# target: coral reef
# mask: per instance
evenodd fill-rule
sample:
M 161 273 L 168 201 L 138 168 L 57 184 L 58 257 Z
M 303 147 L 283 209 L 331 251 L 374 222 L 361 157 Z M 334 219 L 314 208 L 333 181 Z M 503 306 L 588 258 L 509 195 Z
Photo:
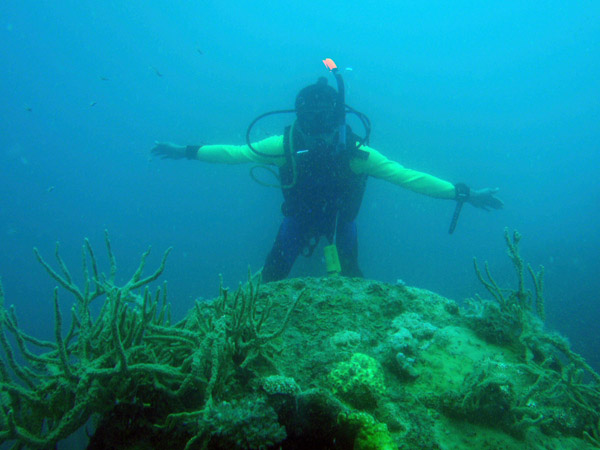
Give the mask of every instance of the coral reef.
M 207 410 L 207 414 L 203 415 L 203 432 L 210 436 L 211 447 L 229 449 L 247 449 L 269 448 L 287 438 L 285 428 L 279 424 L 277 415 L 274 409 L 267 404 L 264 398 L 257 396 L 248 396 L 238 400 L 234 400 L 230 402 L 224 401 Z
M 556 429 L 566 434 L 581 436 L 594 445 L 599 446 L 600 413 L 598 409 L 600 376 L 578 355 L 571 350 L 568 341 L 558 334 L 545 331 L 542 322 L 545 316 L 543 291 L 544 269 L 542 265 L 536 273 L 528 263 L 527 268 L 534 286 L 534 292 L 525 289 L 524 274 L 524 263 L 520 255 L 519 245 L 521 234 L 514 230 L 512 240 L 507 228 L 504 234 L 508 254 L 516 271 L 517 279 L 517 289 L 502 289 L 492 276 L 487 261 L 485 265 L 487 281 L 483 277 L 475 259 L 474 264 L 477 277 L 496 301 L 477 299 L 478 304 L 471 303 L 465 315 L 470 325 L 480 337 L 494 344 L 512 346 L 521 356 L 521 363 L 513 365 L 502 364 L 498 370 L 489 362 L 465 379 L 460 410 L 465 417 L 471 417 L 476 421 L 493 421 L 508 432 L 519 435 L 534 425 L 549 433 Z M 593 382 L 584 385 L 583 379 Z M 525 380 L 520 385 L 514 380 Z
M 144 288 L 162 274 L 169 250 L 165 252 L 160 267 L 150 276 L 141 278 L 149 251 L 143 254 L 138 268 L 128 282 L 120 288 L 115 285 L 116 266 L 108 238 L 106 242 L 110 263 L 109 276 L 100 275 L 92 248 L 87 239 L 83 248 L 83 263 L 84 285 L 81 290 L 74 282 L 56 247 L 56 258 L 61 272 L 55 271 L 34 248 L 37 258 L 51 276 L 76 299 L 69 331 L 63 338 L 62 317 L 58 304 L 58 286 L 54 291 L 55 329 L 56 342 L 44 342 L 26 334 L 18 327 L 17 317 L 13 306 L 8 311 L 4 306 L 4 295 L 0 291 L 0 340 L 8 365 L 0 363 L 0 373 L 2 400 L 0 441 L 14 440 L 33 448 L 47 447 L 66 437 L 85 424 L 94 413 L 104 414 L 119 400 L 131 400 L 136 396 L 131 384 L 132 378 L 143 373 L 147 381 L 160 385 L 166 389 L 184 380 L 185 374 L 176 367 L 162 364 L 165 355 L 143 344 L 146 333 L 158 339 L 171 337 L 168 309 L 166 305 L 166 285 L 152 296 L 147 288 L 143 291 L 142 304 L 138 306 L 139 297 L 134 291 Z M 25 364 L 20 363 L 12 350 L 6 335 L 7 330 L 13 335 Z M 106 298 L 97 318 L 93 319 L 90 309 L 92 302 L 101 296 Z M 41 354 L 30 352 L 28 345 L 50 350 Z M 163 307 L 158 311 L 161 298 Z M 164 334 L 161 329 L 170 330 Z
M 385 391 L 385 386 L 383 372 L 378 361 L 372 357 L 362 353 L 354 353 L 349 361 L 343 361 L 336 364 L 332 371 L 328 374 L 328 379 L 334 394 L 340 395 L 344 400 L 360 409 L 369 408 L 376 406 L 378 399 Z
M 354 442 L 354 450 L 392 450 L 396 448 L 395 444 L 393 440 L 386 424 L 379 422 L 371 415 L 365 412 L 354 412 L 349 414 L 341 414 L 338 421 L 345 426 L 355 429 L 356 436 Z
M 543 323 L 543 272 L 529 270 L 535 285 L 532 293 L 524 288 L 524 266 L 518 250 L 519 237 L 506 234 L 507 246 L 519 278 L 516 289 L 499 288 L 486 264 L 486 286 L 493 300 L 478 299 L 461 309 L 456 302 L 422 289 L 351 278 L 294 279 L 263 285 L 251 279 L 232 293 L 221 285 L 217 299 L 196 302 L 182 321 L 171 323 L 165 284 L 151 293 L 150 286 L 162 273 L 168 252 L 155 272 L 143 277 L 147 251 L 127 284 L 116 286 L 116 264 L 107 235 L 108 276 L 101 275 L 89 241 L 84 243 L 83 287 L 76 286 L 56 247 L 57 271 L 35 252 L 47 273 L 76 298 L 66 334 L 55 289 L 55 342 L 40 341 L 20 329 L 14 308 L 5 308 L 1 290 L 0 343 L 4 353 L 0 366 L 0 443 L 12 442 L 13 448 L 50 448 L 85 424 L 94 424 L 88 448 L 250 449 L 450 449 L 455 448 L 521 450 L 555 448 L 570 450 L 600 448 L 600 376 L 578 355 L 572 351 L 566 339 L 545 329 Z
M 60 271 L 52 268 L 34 248 L 35 255 L 51 277 L 76 298 L 70 329 L 65 337 L 62 333 L 62 317 L 58 304 L 58 287 L 54 291 L 56 343 L 44 342 L 26 334 L 19 328 L 15 311 L 4 307 L 4 295 L 0 289 L 0 341 L 8 366 L 0 359 L 0 392 L 2 403 L 0 414 L 0 442 L 10 441 L 33 448 L 47 448 L 79 429 L 93 416 L 111 414 L 119 418 L 125 404 L 142 416 L 152 420 L 148 427 L 140 426 L 137 437 L 146 438 L 150 429 L 156 442 L 165 434 L 188 443 L 202 440 L 207 433 L 215 430 L 214 408 L 223 409 L 222 392 L 249 369 L 253 361 L 275 349 L 271 342 L 283 332 L 301 295 L 292 302 L 285 318 L 275 327 L 266 324 L 275 305 L 269 300 L 259 301 L 256 286 L 249 282 L 247 290 L 239 288 L 232 299 L 222 287 L 220 297 L 210 305 L 198 305 L 185 320 L 172 325 L 166 298 L 166 284 L 152 295 L 147 285 L 157 279 L 164 269 L 170 248 L 164 254 L 159 268 L 151 275 L 142 277 L 149 250 L 143 254 L 138 268 L 128 282 L 121 286 L 115 286 L 116 264 L 107 233 L 105 239 L 110 264 L 108 277 L 100 274 L 92 247 L 87 239 L 83 248 L 83 288 L 77 287 L 56 246 L 55 255 Z M 272 411 L 256 402 L 250 415 L 270 417 Z M 6 336 L 8 330 L 16 341 L 24 363 L 19 362 Z M 104 302 L 98 316 L 94 319 L 90 307 L 93 301 L 103 297 Z M 29 344 L 49 351 L 39 354 L 29 351 Z
M 542 322 L 545 317 L 545 310 L 543 292 L 544 268 L 542 265 L 536 274 L 529 263 L 527 267 L 534 286 L 534 294 L 529 290 L 525 289 L 524 272 L 524 263 L 520 255 L 519 247 L 521 235 L 515 230 L 511 239 L 508 229 L 505 229 L 504 234 L 508 255 L 513 263 L 517 277 L 517 289 L 502 289 L 492 276 L 487 261 L 485 265 L 487 280 L 485 280 L 479 268 L 476 258 L 474 258 L 474 266 L 477 277 L 494 299 L 495 303 L 476 298 L 482 306 L 481 320 L 478 325 L 480 334 L 486 337 L 492 342 L 500 344 L 513 344 L 520 343 L 528 351 L 532 350 L 527 341 L 532 336 L 541 328 L 540 322 L 535 320 L 534 313 Z

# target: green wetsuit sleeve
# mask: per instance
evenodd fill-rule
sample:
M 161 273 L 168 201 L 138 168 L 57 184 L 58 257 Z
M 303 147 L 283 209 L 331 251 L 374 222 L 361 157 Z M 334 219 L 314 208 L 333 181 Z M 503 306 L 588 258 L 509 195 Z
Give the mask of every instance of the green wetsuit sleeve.
M 272 136 L 252 144 L 256 150 L 269 156 L 262 156 L 253 152 L 248 145 L 203 145 L 197 152 L 196 159 L 205 162 L 231 164 L 239 164 L 253 162 L 263 164 L 273 164 L 279 166 L 283 165 L 285 161 L 283 145 L 283 136 Z
M 455 188 L 453 184 L 449 182 L 425 173 L 403 167 L 401 164 L 389 159 L 376 150 L 364 145 L 361 150 L 369 152 L 369 156 L 366 160 L 356 158 L 351 161 L 350 166 L 353 171 L 358 174 L 364 174 L 388 181 L 412 191 L 432 197 L 444 199 L 455 199 Z

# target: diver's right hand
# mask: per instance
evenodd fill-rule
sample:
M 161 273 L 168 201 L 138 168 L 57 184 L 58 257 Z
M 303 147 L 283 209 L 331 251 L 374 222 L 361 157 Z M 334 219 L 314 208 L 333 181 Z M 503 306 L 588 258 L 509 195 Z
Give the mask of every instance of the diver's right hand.
M 161 157 L 161 159 L 182 159 L 186 158 L 186 146 L 177 145 L 172 143 L 155 141 L 155 146 L 151 149 L 152 154 Z

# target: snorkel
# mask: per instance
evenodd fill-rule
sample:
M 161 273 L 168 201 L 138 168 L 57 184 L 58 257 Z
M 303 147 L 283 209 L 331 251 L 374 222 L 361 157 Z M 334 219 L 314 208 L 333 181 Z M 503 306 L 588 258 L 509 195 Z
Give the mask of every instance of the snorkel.
M 338 154 L 346 149 L 346 116 L 345 93 L 344 81 L 338 68 L 334 61 L 330 58 L 327 58 L 323 60 L 324 65 L 330 70 L 336 79 L 338 90 L 337 88 L 338 96 L 335 108 L 335 114 L 338 124 L 339 130 L 338 143 L 336 147 L 336 153 Z
M 368 144 L 371 132 L 371 123 L 368 117 L 363 113 L 353 108 L 345 103 L 345 85 L 340 71 L 334 61 L 330 57 L 323 60 L 324 65 L 329 69 L 336 79 L 337 84 L 338 98 L 335 107 L 335 115 L 338 123 L 339 133 L 338 145 L 336 150 L 338 153 L 343 152 L 346 148 L 347 139 L 346 114 L 349 113 L 353 114 L 360 120 L 365 131 L 364 137 L 358 137 L 357 142 L 357 148 Z

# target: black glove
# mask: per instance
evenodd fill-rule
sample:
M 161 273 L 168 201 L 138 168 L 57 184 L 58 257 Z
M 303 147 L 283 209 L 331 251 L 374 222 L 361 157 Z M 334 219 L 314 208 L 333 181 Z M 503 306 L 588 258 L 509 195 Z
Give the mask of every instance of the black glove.
M 183 146 L 171 143 L 164 143 L 155 141 L 155 146 L 151 149 L 152 154 L 160 157 L 163 159 L 185 159 L 183 158 L 192 159 L 196 159 L 197 152 L 200 146 Z
M 479 190 L 471 189 L 466 201 L 470 203 L 474 206 L 488 211 L 492 208 L 495 209 L 499 209 L 503 208 L 503 202 L 498 198 L 494 196 L 499 190 L 499 188 L 484 188 Z
M 455 198 L 457 202 L 456 206 L 449 229 L 450 235 L 454 232 L 462 207 L 465 202 L 469 202 L 474 206 L 489 211 L 489 208 L 500 209 L 503 207 L 503 202 L 494 196 L 499 190 L 499 188 L 486 188 L 478 190 L 470 189 L 465 183 L 457 183 L 455 186 Z

